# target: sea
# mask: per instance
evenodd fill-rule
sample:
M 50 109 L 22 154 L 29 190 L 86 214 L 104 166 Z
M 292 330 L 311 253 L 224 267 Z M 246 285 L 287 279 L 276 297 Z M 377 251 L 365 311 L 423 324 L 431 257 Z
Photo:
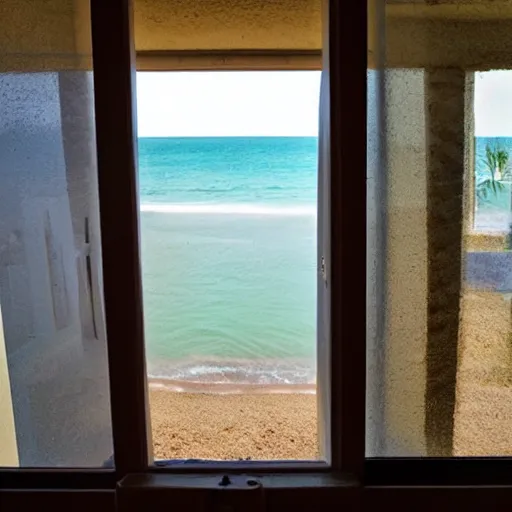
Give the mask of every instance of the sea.
M 139 138 L 139 174 L 145 331 L 148 374 L 155 381 L 172 383 L 176 390 L 197 384 L 258 385 L 314 385 L 316 370 L 316 213 L 317 187 L 317 139 L 313 137 L 212 137 L 208 138 Z M 504 191 L 485 200 L 478 200 L 474 229 L 484 231 L 505 231 L 510 223 L 510 185 L 506 183 Z M 485 146 L 498 144 L 510 152 L 512 165 L 512 138 L 476 138 L 476 182 L 489 175 L 484 163 Z
M 139 138 L 139 178 L 146 357 L 149 377 L 173 384 L 175 390 L 198 383 L 242 385 L 313 385 L 315 380 L 316 354 L 316 243 L 317 141 L 315 137 L 243 137 L 195 138 Z
M 480 197 L 476 197 L 476 209 L 474 219 L 474 230 L 478 232 L 495 233 L 502 233 L 510 231 L 512 222 L 512 194 L 510 177 L 505 177 L 503 181 L 503 187 L 494 193 L 487 194 L 486 198 Z M 509 170 L 512 170 L 512 138 L 508 137 L 476 137 L 475 144 L 475 162 L 476 182 L 477 184 L 483 180 L 490 178 L 490 173 L 485 164 L 485 154 L 486 146 L 503 149 L 507 151 L 509 155 Z

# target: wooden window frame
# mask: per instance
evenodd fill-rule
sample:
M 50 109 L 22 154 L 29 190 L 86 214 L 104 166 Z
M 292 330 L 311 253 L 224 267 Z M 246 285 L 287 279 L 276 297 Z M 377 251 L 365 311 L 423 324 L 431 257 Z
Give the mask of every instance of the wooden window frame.
M 331 316 L 330 399 L 330 464 L 306 463 L 202 464 L 161 468 L 149 466 L 151 441 L 149 432 L 143 328 L 136 163 L 135 84 L 135 56 L 132 33 L 131 0 L 91 0 L 97 145 L 105 295 L 115 468 L 102 470 L 12 469 L 0 470 L 0 509 L 35 506 L 57 510 L 135 510 L 168 504 L 196 510 L 220 495 L 210 483 L 225 473 L 255 475 L 263 485 L 266 510 L 301 509 L 338 510 L 342 505 L 358 511 L 390 505 L 399 510 L 453 510 L 455 504 L 473 511 L 482 499 L 494 510 L 512 509 L 512 460 L 507 458 L 461 459 L 365 459 L 366 301 L 366 142 L 367 2 L 324 0 L 330 11 L 324 57 L 330 85 L 330 156 L 330 257 L 336 263 L 330 271 L 331 309 L 337 313 Z M 187 491 L 176 483 L 194 481 Z M 355 184 L 352 168 L 362 169 Z M 251 500 L 244 496 L 238 504 L 249 505 Z M 279 60 L 274 54 L 266 65 Z M 221 496 L 237 496 L 228 492 Z
M 154 71 L 274 71 L 298 70 L 302 71 L 322 69 L 322 50 L 189 50 L 173 50 L 169 51 L 136 51 L 136 65 L 137 71 L 149 72 Z

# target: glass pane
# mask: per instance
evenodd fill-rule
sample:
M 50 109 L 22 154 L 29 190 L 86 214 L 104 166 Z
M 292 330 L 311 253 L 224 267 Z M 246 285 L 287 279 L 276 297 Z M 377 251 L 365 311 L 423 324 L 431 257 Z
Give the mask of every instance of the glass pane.
M 102 293 L 101 253 L 95 148 L 94 115 L 88 1 L 19 2 L 14 0 L 3 4 L 0 61 L 0 303 L 1 310 L 0 355 L 0 466 L 43 467 L 99 467 L 111 460 L 112 447 L 105 328 Z
M 318 108 L 320 72 L 274 72 L 138 73 L 139 159 L 145 325 L 154 454 L 156 459 L 317 459 L 316 356 L 316 228 Z
M 369 161 L 368 238 L 369 242 L 368 327 L 368 409 L 367 456 L 501 456 L 512 455 L 512 365 L 510 284 L 512 275 L 510 235 L 511 210 L 510 161 L 512 126 L 508 114 L 512 109 L 508 92 L 512 83 L 508 70 L 512 67 L 506 34 L 512 26 L 509 17 L 492 9 L 492 2 L 387 2 L 380 12 L 378 2 L 371 2 L 373 45 L 369 77 Z M 385 46 L 379 44 L 385 31 Z

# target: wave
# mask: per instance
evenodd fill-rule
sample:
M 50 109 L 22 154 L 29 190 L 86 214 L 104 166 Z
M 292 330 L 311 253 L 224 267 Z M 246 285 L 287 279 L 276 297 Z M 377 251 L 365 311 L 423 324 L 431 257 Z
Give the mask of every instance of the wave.
M 313 386 L 316 381 L 315 361 L 288 359 L 254 359 L 208 358 L 190 358 L 181 361 L 159 360 L 148 361 L 148 377 L 154 380 L 185 383 L 189 386 L 194 385 L 263 386 Z
M 316 208 L 314 205 L 296 206 L 273 206 L 249 204 L 197 204 L 183 203 L 167 204 L 144 203 L 139 207 L 142 212 L 166 213 L 173 214 L 179 213 L 196 214 L 228 214 L 251 215 L 298 216 L 316 216 Z

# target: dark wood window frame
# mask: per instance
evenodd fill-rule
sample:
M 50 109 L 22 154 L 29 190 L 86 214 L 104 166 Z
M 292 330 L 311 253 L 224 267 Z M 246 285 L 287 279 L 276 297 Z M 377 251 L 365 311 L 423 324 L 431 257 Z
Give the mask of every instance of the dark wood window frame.
M 330 221 L 330 257 L 333 262 L 330 279 L 331 331 L 330 384 L 330 466 L 321 463 L 207 464 L 163 468 L 149 467 L 151 440 L 147 425 L 146 371 L 144 358 L 136 164 L 135 67 L 130 0 L 91 0 L 97 144 L 103 256 L 105 305 L 107 321 L 115 469 L 91 470 L 16 469 L 0 471 L 0 510 L 34 506 L 65 510 L 139 510 L 162 505 L 184 510 L 216 510 L 221 506 L 241 506 L 243 510 L 334 509 L 368 510 L 389 506 L 399 510 L 426 510 L 481 509 L 483 502 L 492 510 L 512 510 L 512 462 L 511 458 L 453 459 L 365 459 L 365 403 L 366 355 L 365 343 L 366 207 L 366 139 L 367 5 L 363 0 L 324 0 L 329 12 L 323 59 L 330 86 Z M 224 475 L 250 474 L 259 484 L 252 491 L 235 476 L 232 491 L 219 490 L 218 481 Z M 266 55 L 267 69 L 277 69 L 280 56 Z M 317 56 L 301 55 L 311 64 Z M 231 55 L 234 68 L 240 55 Z M 350 249 L 342 241 L 350 239 Z M 354 176 L 353 168 L 362 169 Z
M 155 51 L 148 50 L 136 52 L 136 65 L 137 71 L 239 71 L 248 70 L 253 71 L 322 70 L 322 50 L 189 50 Z

